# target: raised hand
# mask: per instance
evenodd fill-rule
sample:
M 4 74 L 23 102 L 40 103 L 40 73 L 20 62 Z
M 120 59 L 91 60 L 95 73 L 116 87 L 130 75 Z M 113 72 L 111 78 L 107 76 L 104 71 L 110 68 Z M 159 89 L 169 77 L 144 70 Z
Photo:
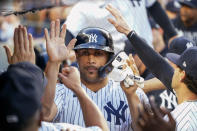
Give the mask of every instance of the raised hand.
M 45 27 L 45 34 L 46 44 L 47 52 L 49 57 L 49 61 L 51 62 L 55 62 L 59 63 L 66 59 L 71 49 L 73 48 L 76 41 L 76 39 L 71 40 L 71 41 L 66 48 L 65 43 L 66 27 L 65 23 L 62 27 L 62 31 L 60 31 L 60 21 L 59 20 L 53 21 L 52 20 L 50 27 L 51 31 L 50 32 L 50 38 L 48 32 L 48 31 Z
M 77 68 L 70 66 L 72 67 L 66 67 L 62 69 L 62 73 L 59 73 L 59 76 L 62 81 L 64 85 L 70 89 L 75 92 L 76 90 L 77 92 L 79 88 L 80 90 L 81 85 L 80 76 L 80 74 Z
M 106 9 L 114 16 L 116 20 L 114 20 L 110 18 L 107 20 L 112 24 L 113 24 L 117 31 L 126 35 L 128 35 L 131 30 L 121 14 L 117 9 L 113 7 L 109 4 L 109 5 L 106 6 Z
M 14 35 L 14 51 L 13 56 L 10 49 L 8 46 L 4 46 L 4 47 L 6 51 L 7 56 L 9 64 L 14 64 L 14 63 L 27 61 L 32 63 L 35 64 L 35 53 L 33 47 L 33 39 L 31 34 L 27 34 L 27 32 L 26 27 L 24 27 L 21 25 L 20 24 L 18 28 L 15 28 Z
M 140 126 L 142 130 L 143 131 L 158 131 L 158 128 L 161 131 L 175 131 L 176 126 L 176 122 L 175 121 L 169 112 L 165 111 L 166 110 L 161 110 L 161 111 L 157 108 L 155 104 L 154 99 L 153 97 L 150 98 L 150 102 L 152 109 L 152 113 L 146 109 L 144 105 L 141 105 L 139 108 L 139 114 L 140 114 L 137 121 L 138 126 Z M 163 116 L 162 113 L 166 114 L 169 118 L 169 121 L 165 121 L 162 116 Z

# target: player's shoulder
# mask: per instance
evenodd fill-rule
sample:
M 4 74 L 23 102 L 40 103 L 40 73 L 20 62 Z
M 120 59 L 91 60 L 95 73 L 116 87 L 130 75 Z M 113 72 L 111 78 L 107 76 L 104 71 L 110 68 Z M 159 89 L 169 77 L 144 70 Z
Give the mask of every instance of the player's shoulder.
M 197 113 L 197 101 L 186 101 L 188 102 L 184 102 L 177 106 L 171 113 L 173 117 L 176 121 L 177 125 L 177 130 L 189 130 L 193 131 L 196 130 L 197 121 L 195 121 L 195 120 L 197 116 L 196 111 Z
M 171 113 L 175 119 L 178 118 L 185 116 L 184 117 L 190 116 L 190 114 L 194 114 L 192 113 L 197 112 L 197 101 L 186 101 L 188 102 L 184 102 L 178 105 Z
M 63 84 L 59 83 L 58 83 L 56 85 L 56 93 L 58 92 L 61 93 L 59 92 L 63 93 L 71 91 Z

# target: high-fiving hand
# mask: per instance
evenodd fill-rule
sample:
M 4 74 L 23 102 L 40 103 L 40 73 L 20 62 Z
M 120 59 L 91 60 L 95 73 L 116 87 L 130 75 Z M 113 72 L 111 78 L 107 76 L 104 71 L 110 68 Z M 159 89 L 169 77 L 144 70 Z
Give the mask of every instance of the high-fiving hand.
M 77 68 L 70 66 L 71 67 L 66 67 L 62 69 L 62 73 L 59 73 L 59 76 L 64 85 L 70 89 L 75 92 L 79 90 L 81 87 L 80 73 L 79 72 Z
M 133 72 L 135 76 L 139 76 L 139 72 L 136 65 L 134 60 L 132 54 L 129 55 L 129 60 L 127 60 L 127 63 L 129 67 L 130 67 Z M 126 94 L 130 94 L 131 95 L 135 93 L 138 87 L 138 86 L 134 81 L 134 85 L 130 88 L 126 88 L 124 85 L 124 81 L 122 81 L 121 84 L 121 86 L 123 90 Z
M 27 34 L 27 29 L 21 25 L 20 24 L 18 28 L 15 28 L 14 35 L 14 51 L 13 56 L 10 49 L 8 46 L 4 46 L 4 47 L 6 51 L 7 56 L 9 64 L 13 64 L 19 62 L 27 61 L 32 63 L 35 64 L 35 53 L 33 47 L 33 39 L 31 34 Z
M 117 9 L 113 7 L 109 4 L 109 5 L 106 6 L 106 9 L 114 16 L 116 20 L 114 20 L 110 18 L 107 20 L 112 24 L 113 24 L 117 31 L 126 35 L 128 35 L 131 31 L 131 30 L 121 14 Z
M 150 113 L 150 111 L 145 108 L 145 104 L 139 106 L 139 116 L 136 124 L 143 130 L 141 131 L 157 131 L 159 129 L 161 131 L 175 131 L 176 126 L 176 122 L 170 113 L 170 112 L 164 110 L 160 110 L 157 108 L 153 97 L 151 97 L 150 100 L 151 107 L 152 109 L 152 113 Z M 170 121 L 165 121 L 163 118 L 162 113 L 168 116 L 169 120 Z
M 59 63 L 66 59 L 70 51 L 74 47 L 76 40 L 77 39 L 72 39 L 70 43 L 69 43 L 67 47 L 65 45 L 66 26 L 65 23 L 62 27 L 62 31 L 60 31 L 60 21 L 58 20 L 54 21 L 52 21 L 50 27 L 51 31 L 50 32 L 50 38 L 49 36 L 48 31 L 45 27 L 45 34 L 46 44 L 47 52 L 49 57 L 49 61 L 52 62 L 57 62 Z

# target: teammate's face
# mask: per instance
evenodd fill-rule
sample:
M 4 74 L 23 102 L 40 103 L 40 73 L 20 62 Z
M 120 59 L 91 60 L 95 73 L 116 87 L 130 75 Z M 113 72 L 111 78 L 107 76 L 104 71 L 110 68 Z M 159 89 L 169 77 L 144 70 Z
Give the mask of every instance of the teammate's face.
M 182 6 L 180 10 L 180 14 L 182 22 L 183 22 L 186 27 L 189 27 L 195 24 L 196 24 L 197 20 L 197 9 L 195 8 L 191 8 L 186 6 Z
M 89 49 L 81 49 L 76 51 L 78 52 L 76 53 L 81 77 L 81 79 L 88 83 L 97 83 L 101 81 L 103 79 L 98 77 L 98 69 L 102 66 L 103 66 L 107 63 L 109 56 L 110 55 L 106 52 L 101 50 Z
M 184 72 L 183 74 L 184 71 L 179 68 L 176 64 L 171 63 L 172 67 L 173 65 L 174 70 L 174 74 L 172 80 L 172 84 L 171 85 L 173 89 L 175 89 L 179 87 L 180 87 L 180 85 L 184 76 Z

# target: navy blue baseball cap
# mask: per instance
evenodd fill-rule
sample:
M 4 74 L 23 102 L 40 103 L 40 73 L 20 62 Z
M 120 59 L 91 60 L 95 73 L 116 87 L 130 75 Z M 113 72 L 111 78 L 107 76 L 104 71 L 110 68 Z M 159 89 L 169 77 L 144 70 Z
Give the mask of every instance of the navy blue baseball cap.
M 1 105 L 0 112 L 0 130 L 7 129 L 15 129 L 19 128 L 27 121 L 40 109 L 41 109 L 41 98 L 45 87 L 47 83 L 47 81 L 41 69 L 35 65 L 32 64 L 27 62 L 20 62 L 22 63 L 13 64 L 8 67 L 7 71 L 3 72 L 0 76 L 0 102 L 2 106 Z
M 197 0 L 179 0 L 179 2 L 182 6 L 183 5 L 193 8 L 197 8 Z
M 167 3 L 166 6 L 166 10 L 176 13 L 178 13 L 180 9 L 181 6 L 179 2 L 177 1 L 171 1 Z
M 170 44 L 169 48 L 169 52 L 171 53 L 175 53 L 180 55 L 182 53 L 187 49 L 191 47 L 193 47 L 197 45 L 192 41 L 183 36 L 179 37 L 178 37 L 173 40 L 172 41 Z
M 186 74 L 190 76 L 194 79 L 197 80 L 197 47 L 195 46 L 196 47 L 192 47 L 187 49 L 180 55 L 173 53 L 168 53 L 166 56 L 168 59 L 179 67 L 186 72 Z

